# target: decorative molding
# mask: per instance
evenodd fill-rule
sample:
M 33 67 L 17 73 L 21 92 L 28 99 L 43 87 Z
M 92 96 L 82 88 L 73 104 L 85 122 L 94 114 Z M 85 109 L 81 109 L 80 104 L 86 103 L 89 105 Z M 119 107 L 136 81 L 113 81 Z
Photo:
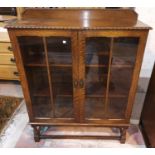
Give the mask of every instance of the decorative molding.
M 88 27 L 62 27 L 58 26 L 54 27 L 48 26 L 42 26 L 30 25 L 26 26 L 18 25 L 7 25 L 6 28 L 10 28 L 17 29 L 15 28 L 22 29 L 48 29 L 63 30 L 67 30 L 65 29 L 72 30 L 136 30 L 140 29 L 138 30 L 146 29 L 150 29 L 150 27 L 93 27 L 95 28 L 91 27 L 86 28 Z

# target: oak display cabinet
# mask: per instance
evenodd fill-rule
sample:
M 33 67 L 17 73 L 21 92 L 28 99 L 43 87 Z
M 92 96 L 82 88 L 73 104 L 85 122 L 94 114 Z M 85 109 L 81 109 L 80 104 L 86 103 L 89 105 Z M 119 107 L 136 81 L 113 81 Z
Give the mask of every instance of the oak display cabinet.
M 120 136 L 102 136 L 102 138 L 117 139 L 124 143 L 125 139 L 126 130 L 130 124 L 130 118 L 138 81 L 146 40 L 150 27 L 137 20 L 137 15 L 133 10 L 101 9 L 74 9 L 29 9 L 25 10 L 21 20 L 12 21 L 7 27 L 12 42 L 17 65 L 19 71 L 24 94 L 31 125 L 34 129 L 34 137 L 36 142 L 43 138 L 51 138 L 53 137 L 40 132 L 40 128 L 46 126 L 87 126 L 89 131 L 90 126 L 116 127 L 120 129 Z M 74 138 L 82 138 L 81 134 L 75 137 L 67 135 L 61 137 Z M 95 136 L 87 135 L 86 138 L 97 138 L 100 136 Z M 62 135 L 56 135 L 57 138 Z

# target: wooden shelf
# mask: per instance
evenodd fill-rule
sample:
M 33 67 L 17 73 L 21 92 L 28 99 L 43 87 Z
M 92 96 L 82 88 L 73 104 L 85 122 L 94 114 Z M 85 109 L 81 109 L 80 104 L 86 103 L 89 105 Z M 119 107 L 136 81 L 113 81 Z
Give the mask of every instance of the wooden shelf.
M 108 96 L 110 97 L 108 98 L 126 98 L 127 96 L 128 95 L 120 94 L 113 94 Z M 104 95 L 87 95 L 86 93 L 86 97 L 91 98 L 105 98 L 107 97 L 103 94 Z
M 110 52 L 97 52 L 92 54 L 87 52 L 86 51 L 86 55 L 91 55 L 104 56 L 109 56 L 110 54 Z
M 133 68 L 133 65 L 111 65 L 111 67 L 116 68 Z M 86 65 L 86 67 L 92 67 L 97 68 L 104 67 L 108 68 L 108 65 L 103 65 L 93 64 L 91 65 Z
M 72 67 L 72 65 L 70 64 L 50 64 L 51 67 Z
M 39 63 L 26 63 L 25 66 L 28 67 L 46 67 L 48 66 L 44 63 L 45 64 Z M 72 65 L 70 64 L 49 64 L 50 67 L 72 67 Z
M 114 95 L 113 93 L 113 95 L 109 95 L 109 98 L 126 98 L 127 96 L 128 95 L 118 94 Z M 86 93 L 86 98 L 105 98 L 105 95 L 87 95 Z M 67 94 L 59 94 L 61 95 L 57 95 L 57 97 L 64 97 L 62 98 L 71 97 L 72 99 L 73 95 Z
M 101 82 L 90 82 L 90 81 L 86 83 L 85 86 L 86 91 L 85 92 L 86 96 L 92 98 L 104 98 L 106 93 L 106 84 L 105 84 Z M 69 97 L 73 96 L 73 91 L 72 83 L 66 81 L 66 82 L 52 81 L 53 90 L 53 94 L 58 97 Z M 112 98 L 119 98 L 126 97 L 128 96 L 128 92 L 123 88 L 118 90 L 112 90 L 112 88 L 109 88 L 109 97 Z M 48 87 L 48 86 L 43 87 L 45 88 L 40 88 L 34 89 L 33 94 L 33 96 L 50 96 L 50 91 Z M 90 87 L 87 87 L 88 86 Z M 71 89 L 68 89 L 69 88 Z
M 110 67 L 117 68 L 133 68 L 133 65 L 113 65 Z
M 32 67 L 45 67 L 48 66 L 44 63 L 45 64 L 41 63 L 26 63 L 25 66 Z M 72 67 L 72 64 L 49 64 L 50 67 Z M 103 65 L 94 64 L 90 65 L 86 65 L 87 69 L 89 67 L 96 68 L 105 67 L 103 68 L 108 68 L 108 65 Z M 110 67 L 117 68 L 133 68 L 133 65 L 113 65 Z
M 39 96 L 42 97 L 40 96 L 45 97 L 47 96 L 48 98 L 50 95 L 50 93 L 48 89 L 37 89 L 39 90 L 34 90 L 33 92 L 33 96 Z
M 86 67 L 96 67 L 94 68 L 104 67 L 108 68 L 108 65 L 103 65 L 93 64 L 91 65 L 86 65 Z
M 40 63 L 37 64 L 33 63 L 29 63 L 24 65 L 27 67 L 47 67 L 47 65 L 45 64 L 38 64 Z
M 50 93 L 49 92 L 45 92 L 41 91 L 39 92 L 35 92 L 33 96 L 36 97 L 50 97 Z M 128 95 L 118 94 L 112 94 L 114 95 L 109 95 L 109 98 L 126 98 L 127 96 Z M 92 95 L 87 95 L 86 93 L 86 98 L 105 98 L 105 95 L 94 95 L 96 94 Z M 74 96 L 70 94 L 60 94 L 55 96 L 57 96 L 58 97 L 67 98 L 71 98 Z

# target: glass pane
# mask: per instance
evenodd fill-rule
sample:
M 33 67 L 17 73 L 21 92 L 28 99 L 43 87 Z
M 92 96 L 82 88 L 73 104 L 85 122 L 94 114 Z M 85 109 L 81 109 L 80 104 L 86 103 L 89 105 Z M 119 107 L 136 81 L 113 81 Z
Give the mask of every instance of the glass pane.
M 89 37 L 91 38 L 86 38 L 86 46 L 85 59 L 86 63 L 85 76 L 85 87 L 86 91 L 85 100 L 85 114 L 86 118 L 104 118 L 105 116 L 105 98 L 107 83 L 108 66 L 109 62 L 110 44 L 111 40 L 110 38 L 102 37 Z
M 109 118 L 114 119 L 123 119 L 125 118 L 125 114 L 128 98 L 128 97 L 117 98 L 113 97 L 114 98 L 109 98 L 108 105 L 109 105 L 108 110 L 108 118 L 111 119 Z
M 55 97 L 55 116 L 59 118 L 72 118 L 74 116 L 73 107 L 72 97 L 63 97 L 65 98 L 61 97 Z
M 34 116 L 37 117 L 49 118 L 53 117 L 53 113 L 51 104 L 50 97 L 48 97 L 40 96 L 42 97 L 38 96 L 37 97 L 33 97 L 32 102 L 32 108 Z
M 108 117 L 111 118 L 115 119 L 118 118 L 125 118 L 125 112 L 127 105 L 128 101 L 128 97 L 131 85 L 133 70 L 136 58 L 138 46 L 139 38 L 135 37 L 120 37 L 114 39 L 112 61 L 110 76 L 109 90 L 108 113 Z
M 107 78 L 107 72 L 108 72 L 107 68 L 101 67 L 86 67 L 86 78 L 85 82 L 86 96 L 90 96 L 90 95 L 92 96 L 99 95 L 103 97 L 104 94 L 104 97 L 106 92 Z
M 112 67 L 111 70 L 110 76 L 109 91 L 109 95 L 112 96 L 128 96 L 129 90 L 131 85 L 132 75 L 133 69 L 131 68 L 116 67 Z
M 25 69 L 27 76 L 29 88 L 31 96 L 32 103 L 32 107 L 33 113 L 35 117 L 52 117 L 52 106 L 50 100 L 50 93 L 48 80 L 47 69 L 46 67 L 26 67 Z
M 109 89 L 109 93 L 108 110 L 108 117 L 111 118 L 115 118 L 113 119 L 120 118 L 125 118 L 125 111 L 128 101 L 128 96 L 131 84 L 132 76 L 133 69 L 131 68 L 116 67 L 112 67 L 111 70 L 110 78 Z
M 120 38 L 115 38 L 114 41 L 113 50 L 112 65 L 129 65 L 133 66 L 135 64 L 135 60 L 137 52 L 139 40 L 139 38 L 135 37 L 118 37 Z
M 74 117 L 73 104 L 73 94 L 72 71 L 72 56 L 71 43 L 71 39 L 67 37 L 48 37 L 46 38 L 47 44 L 48 56 L 50 65 L 51 77 L 53 94 L 54 106 L 54 114 L 56 118 L 72 118 Z
M 42 37 L 32 36 L 20 36 L 22 37 L 18 37 L 18 39 L 20 47 L 21 52 L 23 59 L 25 65 L 46 65 L 45 60 L 45 55 L 43 41 Z
M 86 60 L 85 60 L 87 65 L 93 65 L 91 64 L 102 65 L 107 65 L 109 61 L 109 57 L 110 45 L 110 38 L 100 37 L 89 37 L 91 38 L 86 38 Z
M 72 63 L 72 59 L 71 44 L 71 39 L 67 37 L 48 37 L 47 40 L 48 56 L 50 65 L 51 64 L 55 64 L 53 65 L 58 64 L 56 65 L 62 64 L 60 65 L 66 64 L 70 64 Z
M 55 109 L 55 117 L 64 118 L 73 117 L 73 94 L 72 77 L 72 69 L 71 67 L 67 68 L 57 67 L 51 67 L 52 83 L 53 93 Z
M 105 98 L 95 97 L 97 98 L 93 97 L 87 97 L 85 101 L 85 118 L 88 119 L 89 117 L 89 119 L 93 118 L 91 119 L 96 118 L 105 118 Z
M 70 67 L 63 68 L 61 67 L 51 67 L 51 73 L 52 77 L 51 77 L 53 89 L 53 93 L 55 97 L 59 97 L 63 96 L 66 97 L 64 96 L 72 97 L 73 92 L 72 81 L 72 68 Z

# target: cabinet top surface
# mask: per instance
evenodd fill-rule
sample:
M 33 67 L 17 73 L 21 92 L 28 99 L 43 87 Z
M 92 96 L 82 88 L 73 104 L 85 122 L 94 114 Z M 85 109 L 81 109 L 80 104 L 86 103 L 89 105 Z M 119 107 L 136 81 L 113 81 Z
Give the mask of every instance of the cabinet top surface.
M 112 9 L 29 9 L 24 12 L 21 20 L 12 20 L 6 27 L 6 28 L 10 28 L 37 29 L 149 29 L 151 28 L 147 25 L 137 20 L 137 15 L 135 11 L 127 9 L 126 10 Z

